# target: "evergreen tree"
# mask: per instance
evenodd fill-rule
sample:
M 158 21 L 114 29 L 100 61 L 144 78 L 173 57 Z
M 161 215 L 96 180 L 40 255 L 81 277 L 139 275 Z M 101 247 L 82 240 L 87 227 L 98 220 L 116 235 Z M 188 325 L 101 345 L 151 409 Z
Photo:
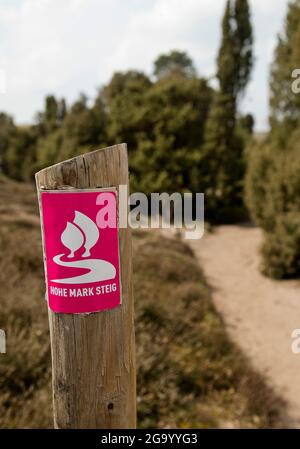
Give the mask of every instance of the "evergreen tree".
M 211 102 L 212 90 L 208 87 L 206 79 L 199 79 L 181 78 L 170 76 L 160 80 L 148 89 L 143 96 L 140 111 L 138 125 L 134 134 L 136 141 L 135 150 L 130 158 L 130 169 L 133 188 L 149 194 L 153 191 L 158 192 L 190 191 L 191 192 L 199 192 L 199 181 L 202 177 L 197 168 L 203 140 L 204 128 Z
M 14 123 L 13 118 L 8 115 L 4 113 L 1 112 L 0 115 L 0 170 L 6 169 L 3 167 L 5 156 L 12 138 L 16 134 L 17 128 Z
M 32 126 L 27 127 L 19 127 L 12 136 L 3 157 L 3 171 L 8 176 L 18 180 L 29 180 L 33 176 L 36 153 L 36 148 L 37 136 L 36 129 Z
M 253 65 L 253 54 L 252 50 L 253 42 L 252 27 L 250 17 L 249 5 L 247 0 L 236 0 L 234 7 L 234 11 L 233 16 L 235 24 L 234 35 L 234 47 L 236 72 L 236 80 L 235 84 L 236 86 L 235 93 L 237 98 L 244 93 L 244 91 L 249 81 Z
M 283 33 L 279 37 L 274 59 L 271 70 L 271 76 L 270 89 L 271 93 L 270 100 L 270 107 L 271 111 L 270 118 L 270 123 L 273 137 L 281 148 L 285 147 L 287 139 L 299 121 L 300 105 L 300 96 L 293 93 L 291 86 L 293 81 L 292 77 L 292 73 L 294 69 L 299 67 L 300 57 L 300 0 L 295 0 L 288 5 L 288 11 L 285 22 L 285 28 Z
M 96 146 L 102 145 L 106 143 L 106 124 L 107 120 L 106 115 L 101 97 L 97 97 L 92 107 L 88 107 L 88 98 L 82 93 L 78 100 L 72 105 L 68 111 L 63 100 L 57 103 L 57 126 L 50 132 L 40 138 L 37 145 L 36 152 L 37 154 L 36 169 L 74 156 L 91 150 Z
M 137 148 L 138 142 L 142 137 L 145 129 L 144 123 L 145 95 L 152 84 L 148 77 L 144 74 L 140 72 L 131 70 L 127 72 L 114 74 L 109 84 L 103 90 L 102 94 L 106 109 L 109 115 L 108 124 L 108 134 L 109 142 L 112 143 L 124 141 L 128 144 L 129 151 L 133 152 Z
M 233 27 L 232 6 L 231 0 L 227 0 L 224 15 L 222 22 L 222 38 L 217 59 L 217 76 L 219 83 L 220 92 L 223 94 L 228 94 L 233 97 L 235 93 L 236 85 L 236 75 L 235 58 L 236 54 L 235 50 L 234 33 Z
M 206 193 L 206 209 L 208 217 L 218 221 L 227 221 L 237 218 L 238 212 L 242 207 L 242 181 L 244 172 L 243 163 L 243 142 L 237 134 L 237 113 L 238 101 L 245 89 L 250 77 L 253 62 L 252 51 L 252 32 L 248 0 L 227 0 L 222 25 L 222 39 L 217 60 L 217 78 L 219 82 L 219 90 L 215 95 L 214 101 L 206 124 L 205 141 L 201 163 L 207 168 L 207 175 L 202 181 L 203 188 Z
M 142 73 L 134 71 L 115 74 L 108 85 L 104 88 L 100 94 L 103 99 L 108 116 L 108 131 L 109 143 L 124 141 L 128 143 L 130 169 L 132 188 L 149 194 L 153 191 L 198 191 L 199 180 L 195 174 L 199 150 L 203 142 L 204 127 L 211 102 L 212 90 L 208 86 L 206 80 L 180 75 L 171 70 L 153 83 Z M 191 60 L 186 54 L 186 60 Z
M 45 100 L 45 107 L 44 111 L 37 114 L 38 131 L 41 136 L 45 136 L 54 131 L 61 125 L 66 115 L 66 104 L 64 99 L 57 100 L 54 95 L 48 95 Z
M 253 41 L 249 7 L 247 0 L 235 0 L 234 2 L 228 0 L 226 4 L 225 11 L 222 23 L 222 40 L 217 60 L 217 77 L 219 81 L 221 94 L 230 94 L 235 101 L 244 91 L 249 80 L 253 63 L 252 47 Z
M 177 75 L 191 78 L 196 76 L 196 70 L 192 60 L 186 52 L 176 50 L 172 50 L 169 54 L 162 54 L 155 60 L 154 65 L 154 75 L 159 79 L 171 75 Z
M 283 32 L 279 37 L 271 70 L 270 87 L 271 92 L 270 103 L 271 112 L 270 117 L 271 131 L 264 141 L 252 146 L 248 153 L 248 166 L 246 180 L 246 194 L 247 204 L 256 223 L 264 229 L 265 240 L 262 251 L 264 272 L 272 277 L 281 278 L 293 276 L 300 277 L 300 235 L 299 231 L 300 215 L 300 154 L 299 150 L 300 130 L 300 94 L 292 91 L 292 72 L 299 67 L 300 57 L 300 0 L 294 0 L 289 3 Z
M 59 125 L 61 125 L 63 122 L 67 114 L 67 109 L 66 102 L 64 98 L 62 98 L 58 103 L 57 116 L 57 120 Z

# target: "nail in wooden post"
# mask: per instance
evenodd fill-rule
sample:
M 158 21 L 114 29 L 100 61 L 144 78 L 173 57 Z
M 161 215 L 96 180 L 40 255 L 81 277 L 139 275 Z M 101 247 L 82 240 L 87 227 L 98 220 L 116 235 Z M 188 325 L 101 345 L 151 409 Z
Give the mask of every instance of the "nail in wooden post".
M 50 336 L 51 341 L 53 384 L 54 424 L 55 428 L 105 428 L 109 429 L 128 428 L 136 428 L 136 385 L 132 275 L 131 236 L 129 227 L 119 230 L 119 242 L 122 296 L 122 304 L 115 309 L 89 314 L 75 314 L 55 313 L 49 309 Z M 44 169 L 36 174 L 36 181 L 39 197 L 42 190 L 59 190 L 68 188 L 89 189 L 115 187 L 118 191 L 119 185 L 128 185 L 128 164 L 126 143 L 85 154 Z

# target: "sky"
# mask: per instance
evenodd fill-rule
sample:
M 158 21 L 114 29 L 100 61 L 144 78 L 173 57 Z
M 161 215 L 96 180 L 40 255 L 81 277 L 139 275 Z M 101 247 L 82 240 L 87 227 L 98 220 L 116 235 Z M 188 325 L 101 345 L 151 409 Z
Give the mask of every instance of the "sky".
M 226 0 L 42 0 L 0 0 L 0 110 L 12 114 L 18 124 L 31 123 L 37 111 L 42 109 L 45 96 L 50 93 L 65 98 L 69 104 L 83 92 L 93 99 L 101 86 L 107 82 L 116 70 L 139 69 L 151 75 L 154 61 L 159 54 L 175 49 L 187 51 L 193 60 L 200 76 L 211 77 L 215 72 L 216 66 L 215 62 L 221 35 L 221 21 Z M 250 0 L 254 30 L 255 43 L 254 47 L 255 63 L 252 79 L 241 107 L 244 112 L 252 112 L 256 118 L 256 131 L 265 131 L 268 126 L 268 85 L 269 69 L 278 35 L 282 30 L 288 0 Z

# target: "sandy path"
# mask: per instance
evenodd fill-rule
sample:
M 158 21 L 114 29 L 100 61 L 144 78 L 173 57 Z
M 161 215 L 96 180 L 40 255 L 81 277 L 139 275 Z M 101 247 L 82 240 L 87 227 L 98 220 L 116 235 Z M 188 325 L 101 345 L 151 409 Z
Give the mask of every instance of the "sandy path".
M 214 233 L 207 233 L 202 240 L 190 242 L 213 289 L 213 301 L 224 319 L 230 334 L 251 361 L 254 367 L 266 376 L 269 382 L 287 403 L 290 417 L 289 426 L 294 427 L 300 427 L 300 354 L 296 355 L 291 352 L 291 334 L 293 330 L 300 327 L 300 283 L 295 281 L 273 281 L 262 276 L 259 272 L 259 258 L 258 249 L 262 238 L 260 230 L 256 228 L 233 226 L 222 226 L 215 229 Z

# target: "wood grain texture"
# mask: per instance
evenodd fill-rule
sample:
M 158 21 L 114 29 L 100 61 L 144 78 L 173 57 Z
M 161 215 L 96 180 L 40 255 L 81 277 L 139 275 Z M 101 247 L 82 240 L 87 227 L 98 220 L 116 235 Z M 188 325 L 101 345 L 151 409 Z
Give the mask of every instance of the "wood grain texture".
M 122 293 L 122 305 L 112 310 L 97 313 L 72 315 L 55 313 L 49 310 L 49 317 L 52 359 L 54 416 L 54 427 L 59 428 L 105 428 L 109 429 L 126 428 L 136 428 L 136 384 L 135 361 L 134 320 L 132 282 L 132 271 L 131 238 L 130 227 L 125 229 L 119 229 Z M 82 155 L 44 169 L 36 174 L 36 181 L 38 192 L 42 189 L 89 188 L 117 187 L 122 184 L 128 186 L 128 164 L 126 144 L 120 144 Z

